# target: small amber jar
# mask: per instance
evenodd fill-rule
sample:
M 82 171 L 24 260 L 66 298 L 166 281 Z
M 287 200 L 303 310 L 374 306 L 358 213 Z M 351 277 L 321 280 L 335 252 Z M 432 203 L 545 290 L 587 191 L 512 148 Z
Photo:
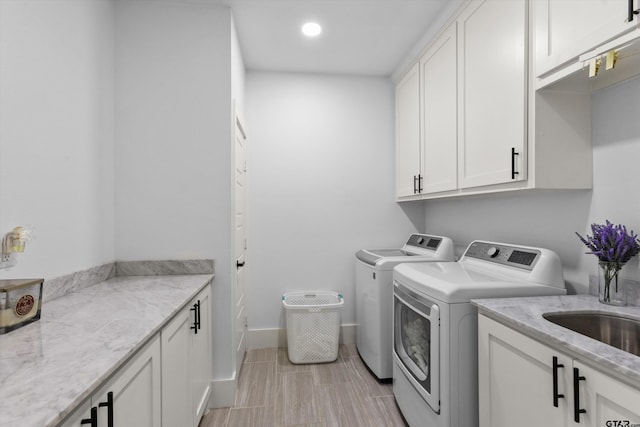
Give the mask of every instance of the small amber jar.
M 0 334 L 4 334 L 40 319 L 41 314 L 42 290 L 44 279 L 13 279 L 9 280 L 0 280 Z

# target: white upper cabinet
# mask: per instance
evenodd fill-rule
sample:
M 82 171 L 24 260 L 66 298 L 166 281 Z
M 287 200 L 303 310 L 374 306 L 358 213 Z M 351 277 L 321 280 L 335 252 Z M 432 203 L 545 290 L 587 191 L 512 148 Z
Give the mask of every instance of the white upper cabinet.
M 522 180 L 526 180 L 525 162 L 527 81 L 526 4 L 524 0 L 501 1 L 491 0 L 477 0 L 471 2 L 458 17 L 459 74 L 458 171 L 460 188 L 476 187 Z
M 437 40 L 396 86 L 396 194 L 399 199 L 408 198 L 415 198 L 420 195 L 455 190 L 457 186 L 457 64 L 456 26 L 454 22 Z
M 420 61 L 421 97 L 421 114 L 422 130 L 421 134 L 422 162 L 422 193 L 433 193 L 457 189 L 457 63 L 456 26 L 454 22 L 442 35 L 426 53 Z
M 412 196 L 419 193 L 421 167 L 420 160 L 420 87 L 419 64 L 415 64 L 400 82 L 396 86 L 396 194 L 398 198 Z
M 534 38 L 536 31 L 532 16 L 545 4 L 552 4 L 542 0 L 468 0 L 461 10 L 426 48 L 422 57 L 396 86 L 397 160 L 397 200 L 427 199 L 530 189 L 587 189 L 592 187 L 592 160 L 590 92 L 573 87 L 536 89 Z M 584 0 L 585 7 L 590 3 L 600 0 Z
M 555 71 L 571 62 L 577 62 L 579 56 L 636 28 L 640 17 L 632 12 L 640 7 L 637 0 L 532 0 L 533 14 L 535 25 L 535 75 L 539 77 Z M 631 9 L 632 20 L 629 22 L 629 9 Z

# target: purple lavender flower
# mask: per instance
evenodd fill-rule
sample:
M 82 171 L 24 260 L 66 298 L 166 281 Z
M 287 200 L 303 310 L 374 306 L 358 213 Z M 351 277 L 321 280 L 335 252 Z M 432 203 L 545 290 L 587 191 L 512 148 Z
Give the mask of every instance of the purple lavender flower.
M 611 262 L 623 265 L 640 252 L 640 241 L 637 236 L 632 230 L 628 233 L 626 227 L 620 224 L 615 226 L 607 220 L 605 224 L 591 224 L 592 236 L 587 235 L 586 238 L 575 232 L 580 239 L 590 250 L 587 254 L 595 254 L 601 262 Z
M 615 280 L 616 292 L 618 292 L 618 273 L 622 268 L 625 263 L 640 252 L 640 241 L 637 235 L 632 231 L 628 233 L 626 227 L 622 225 L 614 225 L 606 219 L 605 225 L 595 224 L 591 225 L 593 236 L 582 237 L 579 233 L 576 233 L 580 239 L 590 250 L 587 254 L 593 254 L 597 256 L 599 260 L 599 265 L 603 272 L 604 286 L 604 294 L 603 298 L 605 302 L 610 302 L 610 284 Z

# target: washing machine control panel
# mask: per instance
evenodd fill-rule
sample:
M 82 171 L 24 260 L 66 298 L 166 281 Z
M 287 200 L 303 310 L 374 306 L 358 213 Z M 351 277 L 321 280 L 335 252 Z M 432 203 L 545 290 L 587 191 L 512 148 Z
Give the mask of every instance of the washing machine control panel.
M 464 256 L 479 259 L 487 262 L 491 262 L 529 270 L 532 270 L 541 253 L 538 249 L 524 248 L 488 242 L 474 241 L 466 250 Z
M 487 255 L 491 258 L 493 258 L 497 256 L 500 252 L 500 249 L 495 246 L 490 246 L 487 251 Z
M 406 245 L 411 246 L 415 246 L 424 249 L 436 250 L 440 244 L 442 240 L 441 238 L 432 236 L 417 234 L 412 234 L 407 241 Z

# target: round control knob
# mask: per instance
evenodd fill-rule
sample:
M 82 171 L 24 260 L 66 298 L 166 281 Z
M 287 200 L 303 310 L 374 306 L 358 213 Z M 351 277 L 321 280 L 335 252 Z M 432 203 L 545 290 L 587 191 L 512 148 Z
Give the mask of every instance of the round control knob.
M 422 244 L 424 242 L 424 238 L 423 237 L 419 237 L 417 240 L 418 245 L 419 244 Z
M 490 247 L 487 251 L 487 255 L 492 258 L 496 257 L 499 253 L 500 251 L 497 247 L 493 246 L 494 247 Z

